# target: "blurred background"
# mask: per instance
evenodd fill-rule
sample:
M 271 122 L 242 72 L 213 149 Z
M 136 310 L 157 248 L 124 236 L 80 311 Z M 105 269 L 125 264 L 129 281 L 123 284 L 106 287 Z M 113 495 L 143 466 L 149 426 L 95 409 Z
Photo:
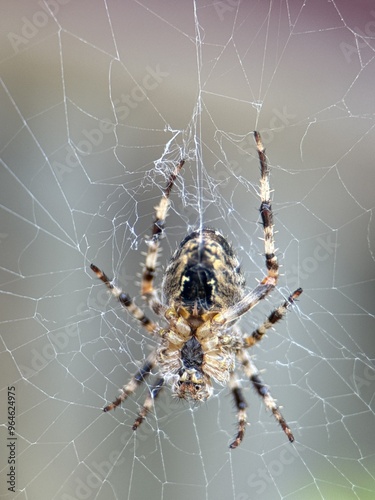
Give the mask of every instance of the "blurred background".
M 375 357 L 374 324 L 374 145 L 375 11 L 371 1 L 234 0 L 186 1 L 23 0 L 3 2 L 0 51 L 1 101 L 0 242 L 1 251 L 0 412 L 1 418 L 0 493 L 22 499 L 191 499 L 319 499 L 324 498 L 371 499 L 375 496 L 374 419 Z M 174 187 L 156 284 L 172 252 L 188 232 L 203 225 L 217 228 L 230 238 L 239 256 L 249 289 L 265 274 L 258 194 L 259 166 L 252 131 L 261 131 L 270 164 L 278 255 L 283 270 L 277 291 L 240 321 L 243 332 L 250 332 L 298 285 L 305 290 L 284 321 L 251 351 L 297 439 L 292 446 L 241 373 L 250 421 L 243 444 L 233 452 L 227 448 L 236 431 L 235 409 L 228 388 L 217 386 L 213 398 L 199 407 L 173 400 L 167 387 L 158 398 L 155 409 L 135 435 L 130 428 L 147 393 L 146 385 L 114 412 L 103 414 L 102 407 L 113 400 L 155 344 L 110 296 L 88 267 L 93 261 L 141 304 L 138 281 L 154 210 L 170 173 L 182 156 L 187 162 Z M 10 392 L 16 392 L 16 492 L 9 491 L 9 444 Z

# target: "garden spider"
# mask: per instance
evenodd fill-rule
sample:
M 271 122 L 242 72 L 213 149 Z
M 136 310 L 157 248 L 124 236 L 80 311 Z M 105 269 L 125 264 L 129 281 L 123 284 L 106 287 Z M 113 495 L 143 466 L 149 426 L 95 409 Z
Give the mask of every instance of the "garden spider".
M 243 336 L 235 324 L 238 319 L 268 295 L 276 286 L 279 274 L 279 266 L 274 247 L 273 220 L 270 197 L 269 172 L 265 152 L 259 132 L 254 132 L 261 169 L 260 190 L 260 211 L 263 227 L 267 275 L 250 293 L 245 293 L 245 283 L 238 260 L 230 244 L 217 230 L 206 228 L 194 231 L 185 237 L 173 255 L 166 269 L 162 283 L 162 300 L 159 299 L 154 288 L 154 279 L 160 242 L 168 210 L 171 189 L 184 164 L 182 159 L 170 177 L 156 212 L 141 282 L 141 293 L 152 310 L 166 321 L 167 327 L 163 328 L 149 319 L 130 297 L 112 283 L 103 271 L 91 263 L 91 269 L 132 316 L 137 319 L 148 332 L 158 338 L 159 345 L 148 357 L 145 363 L 122 389 L 118 398 L 104 408 L 105 412 L 115 409 L 146 379 L 153 367 L 157 367 L 160 375 L 156 382 L 152 385 L 133 425 L 133 430 L 137 429 L 153 406 L 154 401 L 165 383 L 171 384 L 173 396 L 192 401 L 205 401 L 213 394 L 212 379 L 222 385 L 228 384 L 232 392 L 238 413 L 238 431 L 229 448 L 235 448 L 242 442 L 247 422 L 246 411 L 247 405 L 235 373 L 235 360 L 239 362 L 245 374 L 281 426 L 290 442 L 294 442 L 294 436 L 246 350 L 262 339 L 265 333 L 284 316 L 288 308 L 302 293 L 301 287 L 293 292 L 284 303 L 272 312 L 261 326 L 248 335 Z

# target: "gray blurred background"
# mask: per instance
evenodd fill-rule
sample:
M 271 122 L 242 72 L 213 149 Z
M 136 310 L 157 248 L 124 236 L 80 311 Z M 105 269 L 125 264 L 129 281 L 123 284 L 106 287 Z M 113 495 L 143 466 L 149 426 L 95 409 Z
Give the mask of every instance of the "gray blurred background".
M 16 492 L 8 498 L 37 499 L 218 499 L 318 499 L 322 498 L 371 499 L 375 494 L 374 386 L 374 143 L 375 11 L 371 1 L 177 1 L 3 1 L 1 24 L 1 217 L 0 221 L 1 281 L 0 413 L 1 417 L 0 493 L 8 493 L 8 387 L 16 387 Z M 168 388 L 159 397 L 155 410 L 135 435 L 130 428 L 147 393 L 146 387 L 111 414 L 102 414 L 103 405 L 112 400 L 155 343 L 111 299 L 88 267 L 93 261 L 141 303 L 138 276 L 155 207 L 171 169 L 182 156 L 188 160 L 173 192 L 157 283 L 171 252 L 188 231 L 203 224 L 220 229 L 231 240 L 239 256 L 250 289 L 265 273 L 258 209 L 259 168 L 252 131 L 260 130 L 268 152 L 274 201 L 276 244 L 283 274 L 276 292 L 241 321 L 242 330 L 249 332 L 298 285 L 305 289 L 296 307 L 252 352 L 297 439 L 292 446 L 242 375 L 250 425 L 241 447 L 232 452 L 227 447 L 235 432 L 236 414 L 228 388 L 217 386 L 214 398 L 197 408 L 171 400 Z

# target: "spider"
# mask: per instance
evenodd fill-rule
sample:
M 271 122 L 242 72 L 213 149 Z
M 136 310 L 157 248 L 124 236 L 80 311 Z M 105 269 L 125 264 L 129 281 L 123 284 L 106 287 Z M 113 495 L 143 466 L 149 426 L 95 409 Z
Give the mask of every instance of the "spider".
M 254 132 L 261 172 L 260 187 L 260 212 L 264 235 L 265 257 L 267 274 L 252 291 L 245 293 L 245 282 L 239 262 L 231 245 L 219 231 L 209 228 L 193 231 L 183 239 L 166 268 L 162 283 L 160 300 L 154 286 L 154 280 L 160 243 L 169 206 L 170 192 L 186 160 L 181 160 L 169 178 L 156 212 L 141 281 L 141 294 L 153 312 L 164 320 L 168 326 L 162 327 L 150 320 L 128 295 L 112 283 L 105 273 L 91 263 L 91 269 L 127 311 L 140 322 L 147 332 L 158 339 L 158 347 L 149 355 L 144 364 L 123 387 L 119 396 L 104 408 L 104 413 L 114 409 L 130 396 L 146 378 L 154 367 L 158 368 L 159 378 L 153 383 L 133 425 L 133 430 L 137 429 L 150 411 L 163 386 L 169 383 L 173 395 L 181 399 L 197 402 L 206 401 L 213 393 L 212 381 L 229 385 L 237 410 L 237 433 L 229 447 L 235 449 L 243 440 L 247 423 L 246 404 L 235 370 L 236 360 L 241 366 L 244 373 L 275 418 L 290 441 L 294 442 L 294 437 L 267 385 L 263 381 L 247 350 L 262 340 L 265 333 L 279 321 L 302 292 L 301 288 L 296 289 L 278 308 L 273 310 L 263 323 L 249 335 L 243 335 L 236 324 L 237 320 L 270 294 L 277 284 L 279 273 L 279 266 L 275 251 L 273 229 L 273 217 L 270 198 L 269 171 L 265 152 L 259 132 Z

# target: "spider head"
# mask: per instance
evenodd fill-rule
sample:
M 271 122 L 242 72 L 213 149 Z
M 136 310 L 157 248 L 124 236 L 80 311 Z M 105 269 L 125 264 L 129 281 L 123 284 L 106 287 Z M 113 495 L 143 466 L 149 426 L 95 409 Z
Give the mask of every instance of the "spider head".
M 176 396 L 181 399 L 200 401 L 205 401 L 212 395 L 213 389 L 211 383 L 210 377 L 204 373 L 203 368 L 204 355 L 201 344 L 198 341 L 195 336 L 191 336 L 181 349 L 180 356 L 180 366 L 177 372 L 173 386 L 173 391 Z
M 186 369 L 182 368 L 179 373 L 179 377 L 176 381 L 173 387 L 173 391 L 176 396 L 181 399 L 199 401 L 205 401 L 212 395 L 213 389 L 211 383 L 210 378 L 199 370 L 193 369 Z

